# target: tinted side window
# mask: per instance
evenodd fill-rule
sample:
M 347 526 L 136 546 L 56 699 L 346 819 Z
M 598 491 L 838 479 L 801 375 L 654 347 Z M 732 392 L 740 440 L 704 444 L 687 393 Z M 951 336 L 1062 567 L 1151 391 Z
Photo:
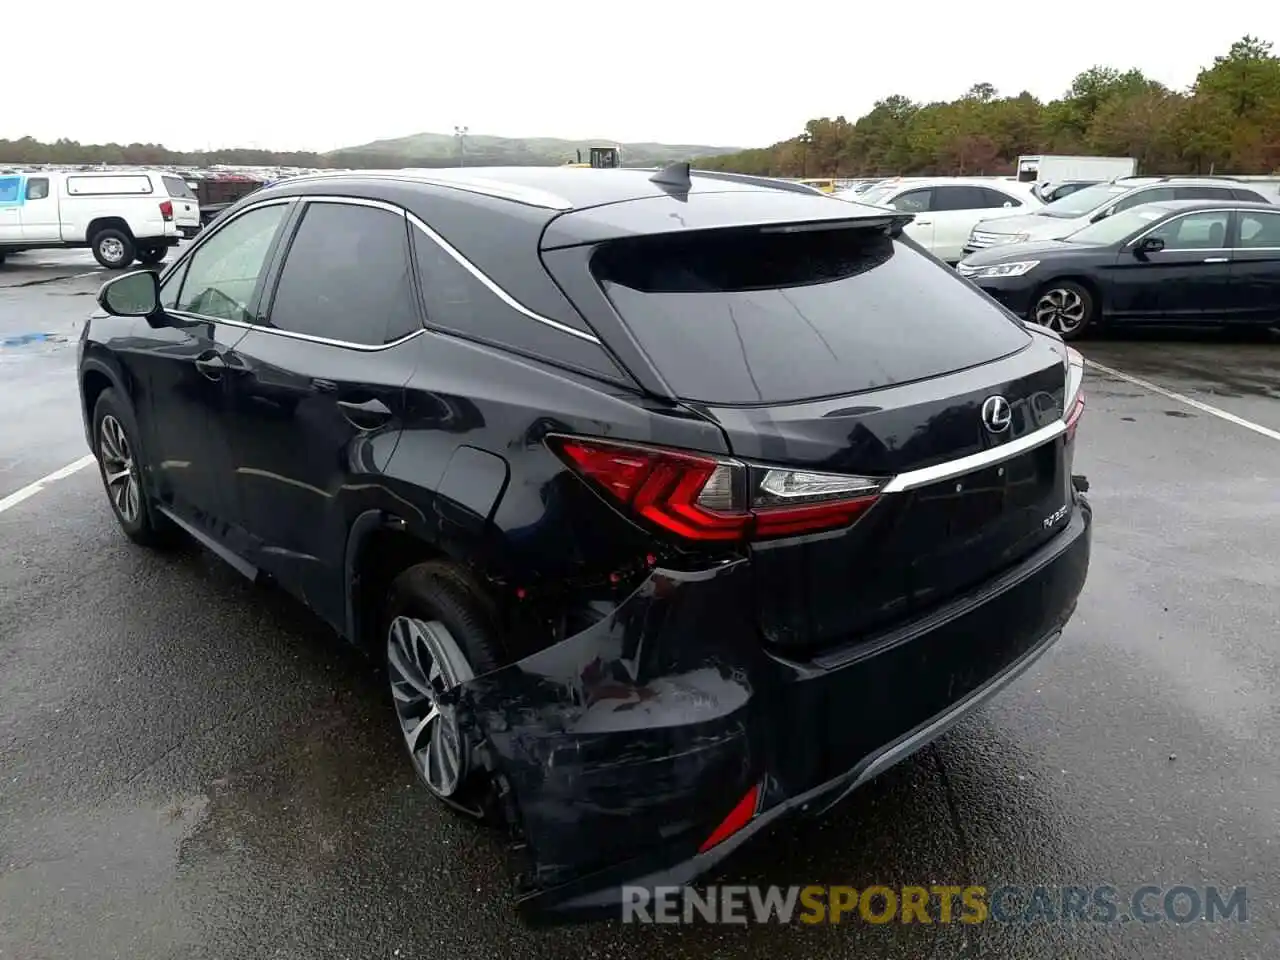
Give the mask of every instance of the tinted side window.
M 1273 213 L 1269 212 L 1240 211 L 1240 234 L 1239 247 L 1257 249 L 1261 248 L 1280 249 L 1280 212 Z
M 26 191 L 25 195 L 27 200 L 39 200 L 46 199 L 49 195 L 50 183 L 48 178 L 29 178 L 27 182 Z
M 1001 208 L 1006 206 L 1019 207 L 1023 205 L 1022 200 L 993 188 L 983 187 L 974 188 L 983 195 L 983 206 L 987 208 Z
M 287 204 L 274 204 L 246 212 L 221 227 L 192 254 L 176 301 L 177 309 L 217 319 L 251 322 L 250 310 L 275 237 L 288 211 Z
M 933 188 L 933 198 L 931 206 L 931 211 L 958 211 L 976 209 L 981 209 L 985 203 L 985 198 L 981 190 L 967 186 L 938 186 Z
M 15 204 L 19 202 L 19 194 L 21 179 L 15 175 L 11 177 L 0 177 L 0 204 Z
M 1174 188 L 1153 188 L 1151 189 L 1137 191 L 1122 198 L 1113 206 L 1116 212 L 1147 203 L 1160 202 L 1174 199 Z
M 1236 188 L 1231 191 L 1235 199 L 1243 201 L 1254 202 L 1268 202 L 1265 197 L 1254 191 L 1240 188 Z
M 1148 235 L 1165 240 L 1165 250 L 1221 249 L 1225 246 L 1229 216 L 1228 212 L 1207 212 L 1187 215 L 1166 222 Z
M 428 327 L 615 379 L 620 376 L 619 370 L 601 347 L 521 313 L 503 300 L 439 244 L 416 228 L 411 233 Z M 532 249 L 528 256 L 537 257 Z
M 932 189 L 919 189 L 905 192 L 889 202 L 890 206 L 901 211 L 914 213 L 927 212 L 933 209 L 932 202 Z
M 336 203 L 309 203 L 288 253 L 273 300 L 267 325 L 281 330 L 355 344 L 380 345 L 398 340 L 420 327 L 408 258 L 406 224 L 404 216 L 373 207 Z

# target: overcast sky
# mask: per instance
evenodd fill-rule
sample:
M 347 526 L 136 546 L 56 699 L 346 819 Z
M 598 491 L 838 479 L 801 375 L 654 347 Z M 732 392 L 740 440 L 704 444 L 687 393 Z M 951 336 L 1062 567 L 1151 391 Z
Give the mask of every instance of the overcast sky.
M 792 137 L 809 117 L 842 114 L 853 120 L 886 94 L 901 93 L 917 100 L 952 99 L 978 80 L 992 83 L 1004 94 L 1026 89 L 1045 99 L 1060 95 L 1075 74 L 1095 63 L 1138 68 L 1174 88 L 1191 84 L 1198 69 L 1247 32 L 1280 42 L 1280 15 L 1273 0 L 1232 0 L 1203 11 L 1195 6 L 1090 0 L 1074 4 L 976 3 L 714 3 L 692 0 L 610 2 L 479 0 L 383 0 L 298 2 L 226 0 L 158 5 L 49 0 L 32 8 L 62 25 L 42 40 L 19 30 L 7 30 L 0 71 L 9 82 L 0 112 L 0 137 L 72 138 L 85 142 L 158 141 L 178 150 L 228 146 L 324 150 L 425 131 L 446 132 L 465 124 L 473 133 L 754 146 Z

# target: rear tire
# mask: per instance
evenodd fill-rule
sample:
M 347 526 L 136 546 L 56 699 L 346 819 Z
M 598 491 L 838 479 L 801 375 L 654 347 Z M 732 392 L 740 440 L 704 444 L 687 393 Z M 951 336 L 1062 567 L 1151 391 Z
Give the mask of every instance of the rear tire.
M 115 228 L 106 228 L 97 232 L 90 241 L 93 254 L 98 263 L 105 268 L 119 270 L 127 268 L 135 260 L 136 248 L 134 240 L 127 233 Z
M 1044 326 L 1059 333 L 1064 341 L 1071 341 L 1082 337 L 1096 318 L 1097 305 L 1092 293 L 1081 285 L 1072 281 L 1053 281 L 1038 290 L 1028 314 L 1028 321 Z
M 177 528 L 154 509 L 147 497 L 142 480 L 144 463 L 137 443 L 138 429 L 131 408 L 113 389 L 108 388 L 101 393 L 95 405 L 93 416 L 94 451 L 110 506 L 123 532 L 134 542 L 149 547 L 169 545 L 177 539 Z
M 497 668 L 504 660 L 494 609 L 457 569 L 444 562 L 431 561 L 406 569 L 393 581 L 383 608 L 382 631 L 386 644 L 387 670 L 398 724 L 416 774 L 429 791 L 445 803 L 478 819 L 494 820 L 493 791 L 487 772 L 473 765 L 469 738 L 459 726 L 452 706 L 436 704 L 437 695 Z
M 150 266 L 160 264 L 164 260 L 168 253 L 168 249 L 167 245 L 151 245 L 140 249 L 138 253 L 138 260 L 144 265 Z

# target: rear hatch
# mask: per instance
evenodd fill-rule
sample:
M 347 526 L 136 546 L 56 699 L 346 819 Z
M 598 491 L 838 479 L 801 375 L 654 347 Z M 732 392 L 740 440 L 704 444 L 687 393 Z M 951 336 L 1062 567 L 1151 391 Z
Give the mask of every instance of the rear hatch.
M 760 628 L 770 642 L 794 648 L 842 643 L 927 611 L 1005 569 L 1056 533 L 1070 495 L 1068 449 L 1060 432 L 1066 377 L 1062 344 L 1032 332 L 946 268 L 879 225 L 851 223 L 702 231 L 614 239 L 595 246 L 589 268 L 627 331 L 675 395 L 720 424 L 735 456 L 750 462 L 885 480 L 895 478 L 854 526 L 819 535 L 752 545 Z M 997 432 L 984 425 L 983 406 L 994 396 L 1006 400 L 1009 423 Z
M 173 204 L 174 212 L 174 221 L 178 227 L 198 228 L 200 224 L 200 209 L 198 200 L 194 193 L 182 177 L 174 175 L 163 175 L 162 178 L 166 192 Z

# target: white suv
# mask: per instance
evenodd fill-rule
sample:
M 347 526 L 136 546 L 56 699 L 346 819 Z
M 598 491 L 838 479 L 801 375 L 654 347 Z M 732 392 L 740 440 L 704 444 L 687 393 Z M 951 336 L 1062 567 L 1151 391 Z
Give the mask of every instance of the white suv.
M 67 248 L 89 248 L 101 265 L 110 269 L 125 269 L 136 259 L 145 264 L 158 264 L 181 239 L 192 237 L 201 229 L 199 203 L 181 176 L 157 171 L 104 169 L 87 171 L 53 171 L 37 170 L 0 175 L 0 264 L 7 254 L 30 249 Z
M 1007 179 L 968 177 L 892 179 L 857 194 L 854 190 L 837 192 L 836 197 L 858 203 L 889 207 L 917 215 L 904 229 L 905 233 L 938 258 L 952 264 L 962 259 L 964 246 L 974 225 L 980 221 L 1002 216 L 1014 216 L 1042 206 L 1042 202 L 1033 192 L 1033 185 Z
M 1211 178 L 1171 177 L 1126 177 L 1084 188 L 1022 216 L 983 221 L 975 225 L 962 251 L 966 255 L 980 249 L 1011 242 L 1053 240 L 1060 239 L 1116 213 L 1141 204 L 1174 200 L 1209 200 L 1269 202 L 1267 198 L 1241 182 L 1227 177 Z

